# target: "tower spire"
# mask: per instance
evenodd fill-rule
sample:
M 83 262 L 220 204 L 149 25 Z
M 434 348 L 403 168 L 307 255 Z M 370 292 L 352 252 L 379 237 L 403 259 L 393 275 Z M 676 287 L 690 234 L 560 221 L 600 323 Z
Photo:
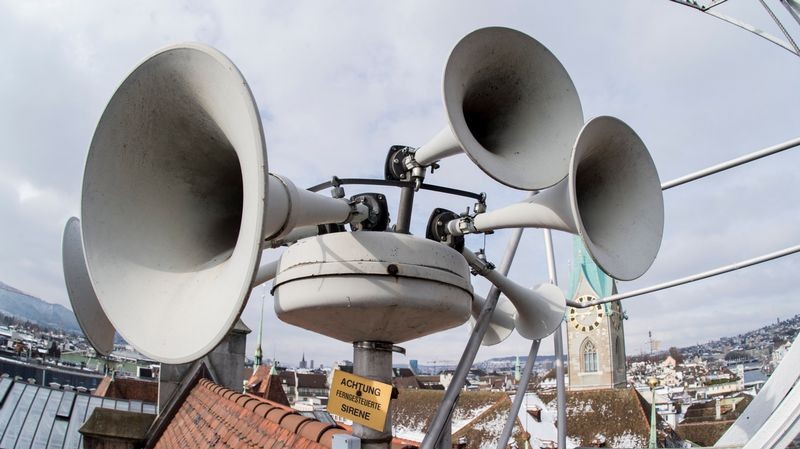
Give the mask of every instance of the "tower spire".
M 266 292 L 266 284 L 264 284 L 261 297 L 262 301 L 259 325 L 257 343 L 255 350 L 254 363 L 254 367 L 257 368 L 262 364 L 262 341 L 263 323 L 264 307 Z

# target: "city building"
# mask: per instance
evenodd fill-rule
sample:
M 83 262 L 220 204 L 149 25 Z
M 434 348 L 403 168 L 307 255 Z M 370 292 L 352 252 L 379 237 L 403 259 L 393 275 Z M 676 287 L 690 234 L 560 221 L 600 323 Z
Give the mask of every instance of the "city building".
M 570 390 L 579 390 L 603 388 L 624 388 L 626 384 L 626 365 L 624 331 L 624 315 L 620 301 L 586 308 L 568 308 L 566 316 L 569 386 Z M 568 297 L 578 302 L 584 303 L 616 293 L 615 282 L 599 268 L 589 255 L 580 239 L 576 237 L 573 241 L 574 255 Z
M 328 393 L 328 380 L 326 374 L 306 373 L 300 373 L 296 371 L 283 371 L 278 374 L 281 384 L 289 400 L 290 404 L 309 401 L 322 396 L 327 397 Z
M 299 363 L 298 368 L 301 369 L 306 369 L 308 368 L 307 363 L 305 359 L 305 355 L 303 352 L 301 361 Z

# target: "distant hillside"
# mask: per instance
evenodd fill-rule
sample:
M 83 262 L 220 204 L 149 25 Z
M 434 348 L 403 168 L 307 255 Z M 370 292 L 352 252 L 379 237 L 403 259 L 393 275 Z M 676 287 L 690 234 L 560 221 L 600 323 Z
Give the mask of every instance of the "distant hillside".
M 41 326 L 80 332 L 80 328 L 72 311 L 60 305 L 49 303 L 5 284 L 0 281 L 0 313 L 37 324 Z
M 506 356 L 502 357 L 496 357 L 488 359 L 482 362 L 487 364 L 494 363 L 515 363 L 517 356 Z M 539 355 L 535 358 L 537 362 L 552 362 L 556 359 L 554 355 Z M 519 358 L 521 364 L 527 363 L 527 355 L 520 355 Z M 566 361 L 566 355 L 565 358 Z

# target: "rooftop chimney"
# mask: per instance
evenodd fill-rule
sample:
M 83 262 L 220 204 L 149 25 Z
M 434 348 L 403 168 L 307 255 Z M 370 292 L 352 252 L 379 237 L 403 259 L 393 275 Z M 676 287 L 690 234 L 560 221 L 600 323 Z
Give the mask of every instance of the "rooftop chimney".
M 246 337 L 251 330 L 239 319 L 226 336 L 210 353 L 205 356 L 206 362 L 214 380 L 218 384 L 234 391 L 241 391 L 244 374 Z M 158 402 L 159 412 L 168 404 L 179 387 L 181 382 L 193 364 L 191 362 L 183 364 L 161 364 L 159 382 Z

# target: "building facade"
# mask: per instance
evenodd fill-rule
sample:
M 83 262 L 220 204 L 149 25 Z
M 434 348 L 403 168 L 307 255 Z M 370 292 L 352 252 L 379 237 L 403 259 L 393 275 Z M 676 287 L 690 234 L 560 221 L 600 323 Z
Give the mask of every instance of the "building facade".
M 626 369 L 624 327 L 624 315 L 620 301 L 586 308 L 576 308 L 568 307 L 566 313 L 569 386 L 570 390 L 583 390 L 605 388 L 624 388 L 626 384 Z M 580 240 L 574 239 L 574 254 L 570 280 L 570 292 L 569 297 L 576 301 L 584 303 L 616 293 L 615 281 L 604 273 L 593 261 Z

